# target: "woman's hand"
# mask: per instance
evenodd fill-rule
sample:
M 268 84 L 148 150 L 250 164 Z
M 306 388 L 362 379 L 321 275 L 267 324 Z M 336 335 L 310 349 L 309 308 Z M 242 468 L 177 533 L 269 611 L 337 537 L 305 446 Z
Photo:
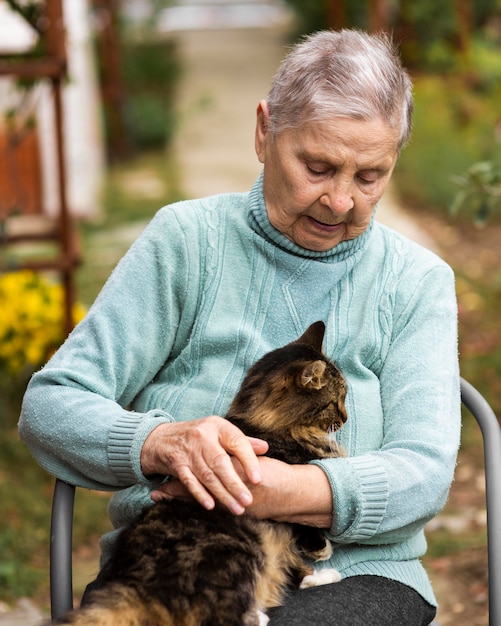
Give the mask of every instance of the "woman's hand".
M 144 475 L 162 474 L 171 476 L 179 480 L 185 495 L 190 495 L 208 510 L 214 508 L 216 499 L 235 514 L 242 514 L 253 498 L 249 487 L 260 483 L 262 479 L 259 461 L 257 456 L 265 453 L 269 447 L 263 440 L 246 437 L 237 427 L 221 417 L 213 416 L 187 422 L 162 424 L 153 430 L 145 440 L 141 453 L 141 467 Z M 168 489 L 169 482 L 158 491 L 170 496 Z M 232 458 L 238 462 L 238 472 L 232 462 Z
M 320 467 L 313 465 L 290 465 L 265 456 L 260 456 L 258 460 L 262 479 L 259 483 L 251 483 L 246 479 L 243 467 L 236 457 L 231 458 L 236 472 L 247 486 L 252 496 L 252 502 L 245 507 L 246 512 L 258 518 L 298 523 L 324 528 L 330 528 L 332 524 L 332 493 L 327 477 Z M 170 480 L 152 493 L 152 498 L 157 501 L 165 497 L 173 498 L 189 498 L 190 494 L 180 480 Z
M 260 457 L 259 461 L 261 469 L 262 481 L 256 485 L 248 485 L 253 497 L 252 504 L 247 507 L 246 511 L 257 518 L 304 524 L 321 528 L 330 528 L 332 524 L 332 494 L 329 482 L 326 475 L 321 468 L 315 465 L 290 465 L 268 457 Z M 234 465 L 241 476 L 241 471 L 238 467 L 238 462 L 235 458 Z

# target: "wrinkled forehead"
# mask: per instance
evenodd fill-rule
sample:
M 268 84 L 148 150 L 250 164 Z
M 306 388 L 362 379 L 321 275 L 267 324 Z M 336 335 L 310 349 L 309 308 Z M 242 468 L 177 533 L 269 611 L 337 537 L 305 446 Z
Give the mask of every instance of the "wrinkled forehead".
M 338 167 L 341 164 L 348 161 L 354 163 L 358 169 L 378 170 L 382 172 L 391 170 L 398 155 L 398 144 L 399 136 L 397 130 L 381 119 L 367 120 L 356 120 L 338 117 L 317 121 L 309 121 L 298 128 L 285 130 L 276 134 L 275 141 L 282 149 L 290 151 L 299 158 L 308 161 L 315 161 Z

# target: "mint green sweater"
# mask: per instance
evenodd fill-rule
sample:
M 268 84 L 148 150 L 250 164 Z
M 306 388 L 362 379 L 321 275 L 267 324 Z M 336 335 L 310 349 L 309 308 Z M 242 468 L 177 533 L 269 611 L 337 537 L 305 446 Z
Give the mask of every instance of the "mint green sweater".
M 34 376 L 26 392 L 19 432 L 40 464 L 57 477 L 83 487 L 116 491 L 110 505 L 110 517 L 117 530 L 132 521 L 149 499 L 149 493 L 164 477 L 148 481 L 140 471 L 140 451 L 146 436 L 160 423 L 224 414 L 247 368 L 264 353 L 297 337 L 312 321 L 326 321 L 325 352 L 339 364 L 349 383 L 347 406 L 349 419 L 338 434 L 338 442 L 347 450 L 349 457 L 319 461 L 332 486 L 334 519 L 328 535 L 335 544 L 332 559 L 323 565 L 336 567 L 343 575 L 372 574 L 393 578 L 413 587 L 431 603 L 436 603 L 429 580 L 419 560 L 427 548 L 422 527 L 443 507 L 453 475 L 460 431 L 460 405 L 457 351 L 457 317 L 453 273 L 437 256 L 376 222 L 361 236 L 322 253 L 301 249 L 270 226 L 259 179 L 249 194 L 227 194 L 175 204 L 161 209 L 115 269 L 90 311 L 49 363 Z M 104 560 L 116 531 L 102 539 Z

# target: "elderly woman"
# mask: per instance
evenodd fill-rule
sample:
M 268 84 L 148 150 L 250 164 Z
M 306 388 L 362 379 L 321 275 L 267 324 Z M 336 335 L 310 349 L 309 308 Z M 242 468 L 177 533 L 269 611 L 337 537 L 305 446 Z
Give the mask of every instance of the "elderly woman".
M 317 33 L 295 46 L 280 66 L 268 98 L 258 104 L 255 143 L 264 170 L 249 193 L 232 193 L 163 207 L 118 265 L 84 320 L 43 370 L 35 375 L 27 391 L 20 426 L 21 435 L 43 467 L 64 480 L 87 488 L 116 490 L 109 513 L 116 530 L 102 540 L 104 562 L 117 531 L 134 519 L 149 500 L 190 494 L 209 510 L 219 501 L 237 515 L 247 511 L 257 516 L 322 527 L 335 548 L 328 564 L 341 572 L 343 581 L 290 594 L 284 606 L 272 611 L 270 624 L 425 625 L 434 618 L 436 601 L 420 559 L 426 549 L 423 527 L 444 505 L 453 474 L 459 438 L 459 390 L 454 282 L 452 270 L 433 254 L 375 221 L 373 215 L 410 133 L 412 105 L 411 83 L 386 37 L 349 31 Z M 291 341 L 318 318 L 326 321 L 325 353 L 339 364 L 348 381 L 347 422 L 337 437 L 349 456 L 290 466 L 266 456 L 266 443 L 248 438 L 222 418 L 247 368 L 267 351 Z

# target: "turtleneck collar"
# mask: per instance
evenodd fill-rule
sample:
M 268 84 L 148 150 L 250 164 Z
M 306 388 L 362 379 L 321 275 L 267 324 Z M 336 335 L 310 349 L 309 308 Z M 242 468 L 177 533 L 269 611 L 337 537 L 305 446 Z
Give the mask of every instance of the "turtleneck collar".
M 343 261 L 352 256 L 360 256 L 356 253 L 362 253 L 366 247 L 373 228 L 374 215 L 367 230 L 359 236 L 353 239 L 341 242 L 327 251 L 315 251 L 306 249 L 297 245 L 275 228 L 269 220 L 263 193 L 263 175 L 262 172 L 249 193 L 249 216 L 250 224 L 254 231 L 271 243 L 296 256 L 315 259 L 327 262 Z

